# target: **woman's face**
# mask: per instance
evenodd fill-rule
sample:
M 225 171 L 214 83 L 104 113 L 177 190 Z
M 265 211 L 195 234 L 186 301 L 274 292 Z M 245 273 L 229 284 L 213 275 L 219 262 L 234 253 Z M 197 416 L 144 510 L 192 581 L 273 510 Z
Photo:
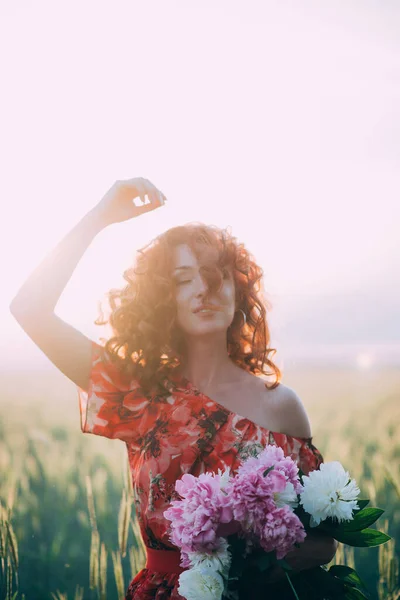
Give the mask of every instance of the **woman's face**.
M 189 246 L 184 243 L 175 247 L 174 252 L 174 263 L 172 269 L 172 275 L 175 281 L 177 313 L 178 323 L 184 333 L 191 335 L 201 335 L 209 333 L 226 332 L 234 317 L 235 309 L 235 285 L 232 273 L 229 269 L 225 272 L 223 282 L 220 290 L 210 295 L 206 301 L 205 296 L 208 290 L 207 283 L 200 273 L 200 264 Z M 195 312 L 204 301 L 216 308 L 207 313 Z

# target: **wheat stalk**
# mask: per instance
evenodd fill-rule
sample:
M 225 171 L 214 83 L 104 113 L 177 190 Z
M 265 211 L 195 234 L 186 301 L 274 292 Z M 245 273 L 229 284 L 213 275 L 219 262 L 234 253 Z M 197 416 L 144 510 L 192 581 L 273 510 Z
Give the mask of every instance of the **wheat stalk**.
M 118 521 L 118 535 L 119 547 L 122 557 L 126 556 L 127 541 L 129 532 L 129 525 L 131 514 L 131 500 L 128 495 L 126 490 L 123 488 L 119 512 Z
M 99 583 L 99 562 L 100 538 L 97 526 L 92 485 L 91 480 L 89 475 L 86 475 L 86 482 L 87 496 L 89 515 L 91 530 L 90 564 L 89 569 L 89 585 L 90 589 L 98 589 Z
M 99 557 L 100 541 L 100 537 L 98 531 L 93 530 L 91 536 L 90 559 L 89 573 L 90 573 L 89 579 L 90 581 L 89 585 L 90 589 L 98 589 L 99 583 Z
M 104 543 L 101 544 L 100 559 L 100 569 L 99 588 L 99 592 L 100 600 L 106 600 L 107 573 L 107 551 Z
M 123 571 L 121 558 L 121 554 L 119 551 L 115 552 L 111 552 L 114 570 L 114 575 L 116 583 L 118 598 L 118 600 L 124 600 L 125 598 Z
M 77 585 L 76 588 L 74 598 L 74 600 L 83 600 L 84 596 L 84 588 Z
M 91 479 L 88 474 L 85 479 L 86 481 L 87 496 L 89 515 L 90 523 L 92 530 L 97 530 L 97 525 L 95 511 L 93 492 L 92 486 Z
M 378 592 L 379 600 L 397 600 L 400 595 L 400 588 L 398 587 L 399 569 L 399 562 L 395 553 L 395 542 L 393 538 L 391 540 L 379 546 L 379 555 L 378 557 L 379 571 Z M 382 527 L 380 530 L 387 534 L 389 526 L 388 519 L 382 521 Z
M 400 500 L 400 484 L 396 478 L 392 471 L 387 465 L 388 464 L 384 464 L 384 468 L 387 476 L 387 480 L 391 483 L 395 490 Z

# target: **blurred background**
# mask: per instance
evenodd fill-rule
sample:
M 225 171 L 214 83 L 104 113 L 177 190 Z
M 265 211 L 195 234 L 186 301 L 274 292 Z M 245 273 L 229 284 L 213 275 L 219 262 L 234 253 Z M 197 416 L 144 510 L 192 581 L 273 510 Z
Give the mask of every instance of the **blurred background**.
M 283 382 L 297 390 L 309 413 L 315 443 L 327 460 L 341 460 L 372 504 L 386 510 L 376 525 L 394 538 L 386 546 L 370 550 L 339 548 L 338 562 L 355 565 L 375 599 L 398 598 L 400 543 L 399 397 L 400 393 L 400 55 L 400 5 L 394 1 L 346 0 L 324 3 L 311 0 L 281 2 L 269 0 L 185 2 L 181 0 L 58 2 L 0 1 L 0 48 L 2 80 L 0 107 L 3 218 L 0 223 L 2 293 L 0 297 L 0 508 L 3 534 L 9 542 L 1 560 L 1 595 L 25 600 L 123 598 L 124 590 L 141 565 L 142 549 L 136 539 L 124 444 L 80 434 L 76 388 L 28 338 L 9 312 L 9 302 L 38 263 L 101 198 L 115 180 L 142 176 L 151 180 L 169 198 L 165 208 L 108 228 L 97 236 L 82 259 L 57 306 L 57 314 L 96 341 L 106 332 L 95 324 L 99 302 L 110 288 L 123 285 L 122 272 L 133 262 L 137 250 L 169 227 L 194 221 L 226 227 L 250 250 L 264 270 L 264 288 L 273 306 L 269 318 L 276 361 L 283 373 Z

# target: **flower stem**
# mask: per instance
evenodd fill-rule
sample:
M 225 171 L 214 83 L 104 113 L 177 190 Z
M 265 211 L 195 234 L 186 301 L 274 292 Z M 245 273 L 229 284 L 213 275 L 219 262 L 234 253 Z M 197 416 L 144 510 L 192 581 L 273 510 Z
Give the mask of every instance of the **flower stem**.
M 289 575 L 288 574 L 286 570 L 285 571 L 285 575 L 295 596 L 296 600 L 300 600 L 296 592 L 295 588 L 294 588 Z

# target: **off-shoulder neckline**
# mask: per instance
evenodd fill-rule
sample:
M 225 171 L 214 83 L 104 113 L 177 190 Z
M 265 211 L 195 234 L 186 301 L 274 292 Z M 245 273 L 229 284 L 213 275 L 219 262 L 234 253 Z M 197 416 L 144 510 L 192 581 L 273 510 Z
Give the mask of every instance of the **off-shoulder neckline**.
M 210 401 L 216 406 L 220 408 L 227 413 L 247 422 L 251 424 L 255 427 L 266 432 L 268 434 L 272 434 L 275 438 L 275 435 L 283 435 L 287 438 L 299 440 L 306 442 L 312 442 L 313 437 L 307 437 L 295 436 L 281 432 L 275 432 L 255 422 L 251 419 L 233 411 L 199 390 L 191 381 L 182 375 L 179 375 L 179 377 L 174 379 L 173 383 L 175 388 L 183 388 L 185 391 L 190 390 L 197 396 L 202 396 L 205 400 Z

